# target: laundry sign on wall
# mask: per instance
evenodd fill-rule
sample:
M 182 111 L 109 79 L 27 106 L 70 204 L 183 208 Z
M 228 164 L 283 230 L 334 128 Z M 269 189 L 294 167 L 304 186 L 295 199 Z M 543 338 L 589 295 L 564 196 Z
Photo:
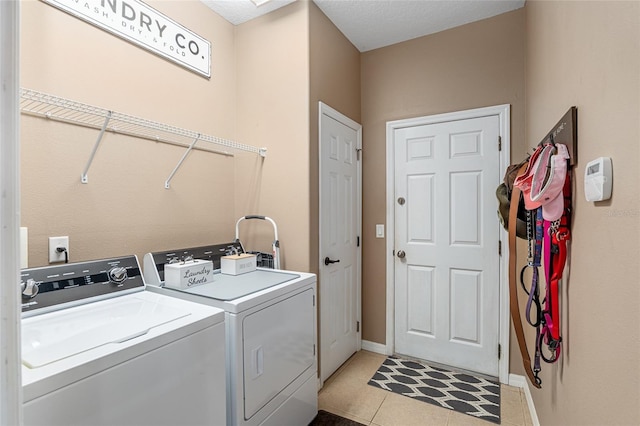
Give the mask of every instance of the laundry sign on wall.
M 211 46 L 210 42 L 184 27 L 158 11 L 138 0 L 41 0 L 70 14 L 163 57 L 179 64 L 184 67 L 209 78 L 211 74 Z

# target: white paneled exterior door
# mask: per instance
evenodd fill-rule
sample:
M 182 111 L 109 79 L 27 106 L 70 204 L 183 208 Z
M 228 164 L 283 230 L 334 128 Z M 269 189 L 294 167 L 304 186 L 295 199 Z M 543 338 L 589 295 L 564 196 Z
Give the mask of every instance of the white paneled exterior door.
M 498 365 L 500 279 L 498 247 L 500 238 L 500 226 L 496 216 L 495 189 L 500 181 L 499 133 L 500 121 L 497 115 L 394 129 L 395 192 L 394 196 L 395 238 L 394 280 L 395 352 L 414 357 L 497 377 Z
M 323 382 L 354 353 L 359 349 L 360 345 L 360 247 L 359 243 L 361 206 L 359 153 L 361 141 L 361 126 L 334 110 L 320 103 L 320 137 L 319 142 L 320 170 L 320 187 L 319 220 L 320 224 L 319 271 L 320 341 L 320 362 L 321 378 Z

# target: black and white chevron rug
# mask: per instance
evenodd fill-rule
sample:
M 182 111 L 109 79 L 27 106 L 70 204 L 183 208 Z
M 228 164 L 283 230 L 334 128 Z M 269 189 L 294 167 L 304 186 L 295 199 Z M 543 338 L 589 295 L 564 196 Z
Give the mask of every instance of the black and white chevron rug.
M 500 424 L 500 384 L 464 373 L 460 373 L 430 366 L 420 362 L 405 360 L 390 355 L 367 384 L 386 390 L 463 413 L 495 423 Z

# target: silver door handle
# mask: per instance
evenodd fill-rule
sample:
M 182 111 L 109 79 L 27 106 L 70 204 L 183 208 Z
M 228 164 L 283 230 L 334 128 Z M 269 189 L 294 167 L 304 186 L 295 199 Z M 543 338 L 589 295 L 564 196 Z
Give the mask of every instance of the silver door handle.
M 406 253 L 402 250 L 399 250 L 397 253 L 397 257 L 401 259 L 405 258 Z

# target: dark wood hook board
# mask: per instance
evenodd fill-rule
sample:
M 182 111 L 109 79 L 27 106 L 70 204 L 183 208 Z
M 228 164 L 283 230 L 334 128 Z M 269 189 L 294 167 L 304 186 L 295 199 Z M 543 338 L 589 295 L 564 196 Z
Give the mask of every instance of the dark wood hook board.
M 570 165 L 573 166 L 577 161 L 577 107 L 572 106 L 553 128 L 548 132 L 539 144 L 552 142 L 566 145 L 570 156 Z

